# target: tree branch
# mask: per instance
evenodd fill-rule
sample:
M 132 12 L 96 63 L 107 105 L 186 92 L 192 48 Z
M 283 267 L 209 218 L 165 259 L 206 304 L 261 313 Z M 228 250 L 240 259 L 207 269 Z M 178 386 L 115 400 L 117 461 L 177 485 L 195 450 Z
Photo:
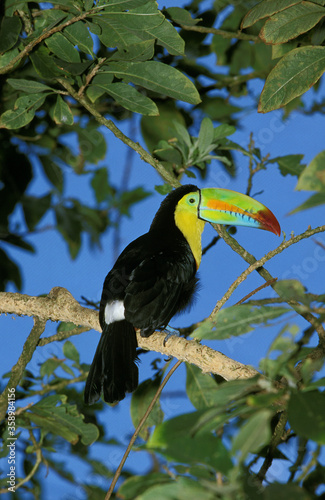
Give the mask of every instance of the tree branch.
M 101 331 L 98 318 L 98 312 L 81 306 L 65 288 L 54 287 L 47 297 L 34 297 L 23 294 L 0 292 L 0 313 L 6 313 L 29 316 L 37 316 L 40 322 L 45 325 L 46 320 L 70 322 L 83 327 Z M 258 373 L 254 368 L 244 365 L 216 351 L 193 340 L 189 341 L 182 337 L 172 337 L 163 345 L 165 334 L 159 331 L 147 338 L 142 338 L 138 331 L 137 336 L 139 348 L 159 352 L 166 356 L 173 356 L 179 360 L 194 364 L 204 372 L 217 374 L 227 380 L 253 377 Z M 32 345 L 29 346 L 29 360 L 37 346 L 40 345 L 39 338 L 40 332 Z M 42 345 L 46 343 L 44 338 Z
M 142 160 L 143 160 L 152 166 L 161 176 L 164 180 L 174 187 L 178 187 L 182 184 L 176 179 L 176 177 L 169 173 L 161 163 L 150 155 L 140 144 L 133 141 L 127 136 L 110 120 L 101 115 L 85 96 L 80 95 L 64 78 L 58 78 L 57 81 L 67 90 L 71 97 L 81 104 L 97 121 L 97 122 L 110 130 L 120 140 L 139 154 Z
M 230 297 L 239 284 L 244 281 L 249 274 L 255 270 L 267 281 L 273 280 L 274 279 L 268 271 L 262 267 L 266 262 L 292 245 L 315 234 L 325 231 L 325 225 L 312 229 L 308 229 L 303 233 L 296 236 L 292 236 L 289 240 L 282 242 L 276 249 L 272 250 L 260 259 L 258 260 L 246 250 L 227 232 L 223 226 L 219 225 L 213 225 L 219 234 L 231 248 L 243 258 L 250 265 L 233 283 L 223 297 L 223 298 L 218 301 L 209 318 L 213 319 L 217 313 Z M 310 312 L 303 312 L 290 301 L 287 303 L 300 315 L 307 321 L 313 325 L 319 336 L 320 342 L 323 348 L 325 348 L 325 331 L 318 319 L 313 316 Z M 270 284 L 274 288 L 275 284 Z
M 0 421 L 5 417 L 8 405 L 8 393 L 9 389 L 16 388 L 22 376 L 27 364 L 31 360 L 33 353 L 35 350 L 40 337 L 44 330 L 45 329 L 46 319 L 34 317 L 34 325 L 23 347 L 23 350 L 17 362 L 12 369 L 10 378 L 8 384 L 3 392 L 0 397 Z

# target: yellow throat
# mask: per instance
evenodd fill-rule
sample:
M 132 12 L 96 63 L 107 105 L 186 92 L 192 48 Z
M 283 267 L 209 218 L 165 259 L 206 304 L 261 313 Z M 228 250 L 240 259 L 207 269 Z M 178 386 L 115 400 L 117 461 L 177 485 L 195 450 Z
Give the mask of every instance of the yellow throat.
M 188 211 L 186 207 L 181 204 L 177 204 L 175 212 L 175 223 L 179 230 L 181 231 L 188 243 L 195 259 L 197 268 L 198 270 L 201 260 L 202 254 L 201 241 L 201 237 L 205 224 L 203 220 L 199 219 L 195 213 Z

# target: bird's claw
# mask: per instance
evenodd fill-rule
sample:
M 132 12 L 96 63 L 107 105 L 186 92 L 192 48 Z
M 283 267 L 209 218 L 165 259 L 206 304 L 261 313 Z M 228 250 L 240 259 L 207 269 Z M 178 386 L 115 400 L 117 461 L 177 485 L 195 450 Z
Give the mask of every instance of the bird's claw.
M 166 343 L 171 336 L 180 336 L 180 334 L 179 330 L 175 329 L 168 325 L 161 331 L 163 331 L 167 333 L 167 334 L 164 339 L 163 344 L 164 348 L 166 344 Z

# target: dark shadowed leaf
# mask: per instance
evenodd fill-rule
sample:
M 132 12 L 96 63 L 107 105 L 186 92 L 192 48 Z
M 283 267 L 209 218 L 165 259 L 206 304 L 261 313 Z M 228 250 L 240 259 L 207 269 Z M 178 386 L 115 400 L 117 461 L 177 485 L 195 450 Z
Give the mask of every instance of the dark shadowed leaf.
M 133 394 L 132 396 L 130 409 L 132 421 L 135 428 L 137 427 L 157 391 L 158 388 L 161 382 L 162 377 L 161 376 L 154 379 L 148 379 L 141 383 Z M 149 428 L 159 424 L 163 421 L 164 415 L 160 404 L 160 400 L 158 400 L 140 432 L 140 436 L 145 440 L 147 440 L 149 436 Z
M 60 436 L 72 443 L 77 443 L 81 437 L 81 442 L 85 445 L 89 445 L 95 441 L 99 436 L 99 432 L 96 426 L 91 423 L 85 424 L 83 415 L 78 412 L 76 405 L 69 405 L 67 402 L 67 397 L 63 395 L 46 396 L 38 403 L 32 406 L 25 414 L 30 421 L 39 426 L 44 430 Z
M 291 427 L 297 434 L 306 438 L 311 439 L 322 445 L 325 445 L 325 421 L 324 417 L 325 413 L 325 392 L 312 391 L 310 392 L 294 392 L 290 398 L 288 408 L 288 416 Z
M 3 16 L 0 28 L 0 53 L 4 53 L 13 47 L 16 43 L 18 39 L 20 32 L 22 24 L 20 18 L 16 16 L 11 17 Z
M 24 213 L 25 220 L 29 230 L 33 231 L 42 218 L 49 209 L 51 205 L 51 193 L 42 197 L 30 196 L 25 195 L 22 200 L 22 204 Z
M 220 439 L 208 432 L 193 436 L 189 433 L 197 420 L 196 412 L 188 414 L 184 414 L 166 421 L 156 427 L 149 439 L 146 446 L 148 450 L 154 450 L 165 456 L 167 460 L 190 464 L 202 463 L 224 473 L 228 471 L 231 466 L 231 461 L 227 450 Z

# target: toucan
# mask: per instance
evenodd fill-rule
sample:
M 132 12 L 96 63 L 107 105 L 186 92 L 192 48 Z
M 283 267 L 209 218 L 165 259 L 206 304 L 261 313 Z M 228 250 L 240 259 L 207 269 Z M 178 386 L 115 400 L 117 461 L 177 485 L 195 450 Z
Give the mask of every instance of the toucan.
M 138 387 L 137 345 L 136 330 L 139 329 L 142 337 L 148 337 L 157 330 L 166 331 L 172 317 L 191 304 L 198 282 L 197 272 L 201 259 L 201 235 L 206 222 L 228 225 L 247 226 L 268 230 L 280 236 L 280 226 L 276 218 L 270 210 L 259 202 L 248 196 L 230 190 L 218 188 L 206 188 L 200 189 L 194 185 L 184 185 L 169 193 L 162 202 L 151 224 L 149 231 L 132 242 L 122 251 L 104 282 L 100 305 L 99 317 L 102 333 L 86 382 L 84 398 L 86 404 L 93 404 L 102 396 L 107 403 L 115 403 L 124 399 L 126 394 L 134 391 Z

